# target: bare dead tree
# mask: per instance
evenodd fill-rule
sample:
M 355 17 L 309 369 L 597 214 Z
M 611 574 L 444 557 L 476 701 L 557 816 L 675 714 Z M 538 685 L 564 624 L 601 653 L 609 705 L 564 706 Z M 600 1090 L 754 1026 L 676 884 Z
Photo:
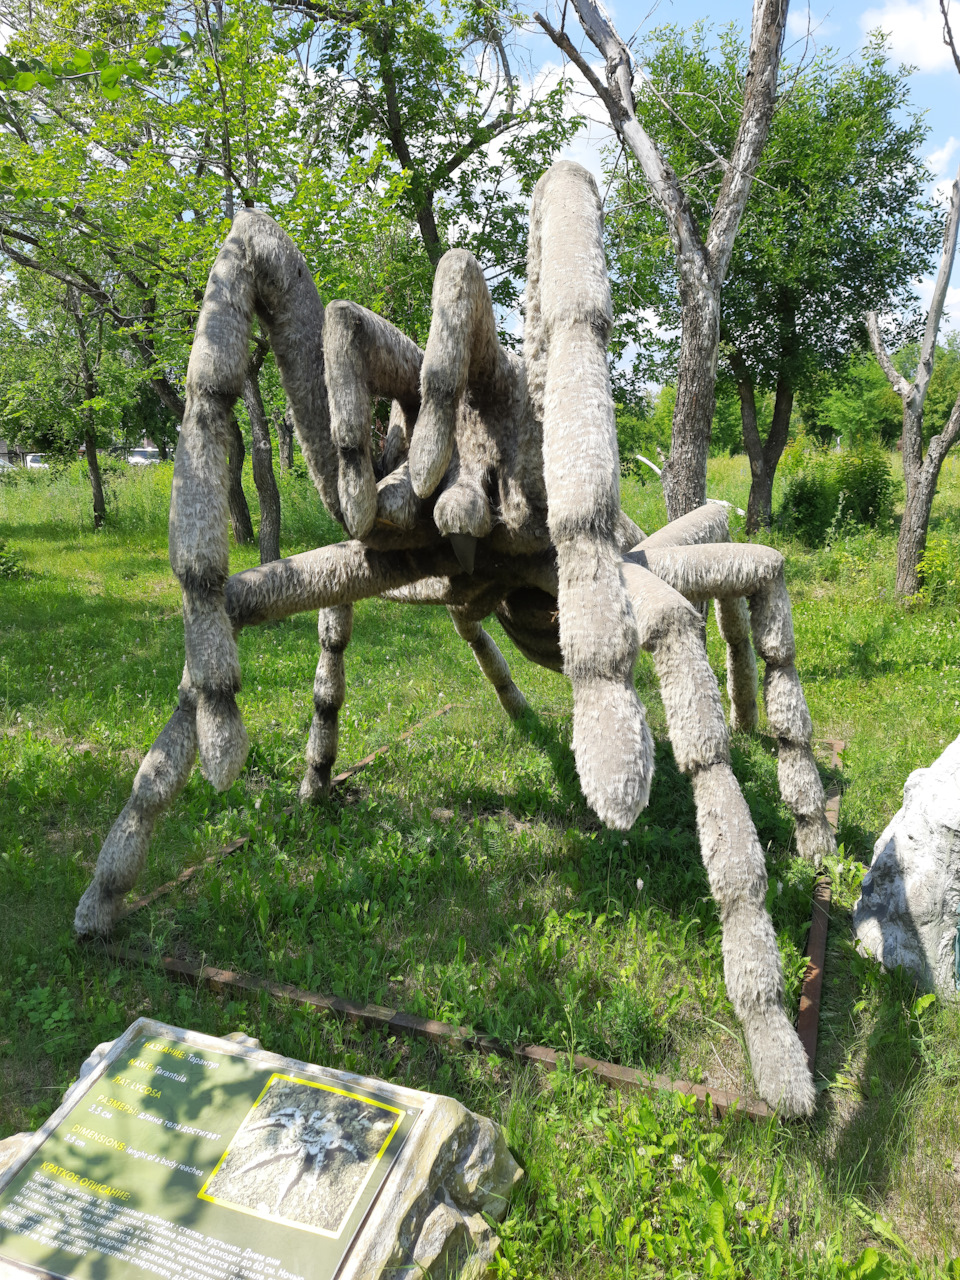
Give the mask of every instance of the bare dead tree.
M 930 516 L 940 470 L 947 453 L 960 434 L 960 395 L 955 403 L 943 431 L 931 438 L 925 458 L 923 452 L 923 411 L 936 353 L 936 342 L 955 256 L 960 218 L 960 175 L 959 171 L 953 182 L 945 227 L 941 259 L 923 335 L 915 377 L 911 384 L 896 370 L 883 342 L 877 312 L 868 312 L 865 318 L 872 348 L 891 385 L 900 397 L 903 405 L 902 452 L 906 493 L 904 513 L 898 538 L 896 594 L 901 597 L 914 596 L 920 588 L 919 564 L 925 550 Z
M 943 18 L 943 42 L 949 49 L 953 58 L 956 68 L 960 73 L 960 54 L 957 49 L 949 20 L 949 4 L 950 0 L 939 0 L 941 13 Z
M 787 14 L 787 0 L 754 0 L 749 54 L 739 131 L 729 160 L 717 159 L 724 166 L 724 180 L 705 235 L 698 225 L 681 184 L 656 143 L 637 118 L 631 54 L 598 0 L 571 0 L 586 35 L 605 59 L 605 85 L 567 36 L 537 12 L 535 20 L 585 76 L 605 106 L 617 136 L 639 162 L 653 196 L 665 214 L 677 258 L 682 310 L 682 329 L 671 453 L 662 473 L 669 518 L 674 519 L 700 506 L 706 499 L 706 462 L 714 408 L 720 322 L 720 292 L 729 267 L 732 248 L 757 166 L 768 136 L 776 98 L 778 68 Z

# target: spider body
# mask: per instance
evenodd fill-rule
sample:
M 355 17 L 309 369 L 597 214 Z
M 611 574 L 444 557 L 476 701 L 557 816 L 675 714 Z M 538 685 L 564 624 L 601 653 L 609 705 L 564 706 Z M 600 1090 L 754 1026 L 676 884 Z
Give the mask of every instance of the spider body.
M 154 824 L 188 778 L 199 748 L 202 771 L 219 789 L 231 785 L 246 758 L 247 743 L 235 698 L 241 680 L 234 635 L 245 626 L 318 608 L 320 648 L 302 799 L 328 792 L 345 689 L 343 653 L 350 639 L 353 602 L 370 596 L 446 606 L 508 714 L 519 717 L 527 706 L 501 653 L 480 624 L 493 612 L 527 658 L 565 673 L 574 689 L 573 749 L 585 797 L 606 825 L 628 830 L 649 798 L 654 746 L 631 677 L 639 646 L 653 654 L 677 764 L 692 778 L 702 852 L 723 925 L 727 990 L 744 1027 L 758 1091 L 787 1115 L 812 1111 L 814 1094 L 803 1049 L 783 1010 L 783 971 L 764 901 L 767 871 L 752 820 L 729 764 L 729 735 L 717 682 L 707 660 L 698 605 L 713 598 L 727 649 L 733 727 L 748 731 L 758 725 L 756 649 L 765 662 L 764 695 L 769 726 L 780 742 L 779 779 L 783 798 L 796 817 L 798 851 L 813 861 L 833 848 L 819 776 L 810 749 L 811 724 L 794 664 L 795 649 L 781 556 L 767 547 L 730 544 L 724 508 L 708 504 L 646 538 L 619 510 L 619 455 L 605 349 L 612 320 L 597 192 L 588 173 L 563 161 L 540 179 L 532 204 L 523 359 L 501 348 L 483 275 L 470 254 L 452 250 L 437 267 L 430 335 L 423 351 L 381 318 L 347 301 L 322 307 L 302 255 L 270 219 L 252 210 L 239 215 L 211 272 L 187 374 L 187 411 L 177 451 L 171 517 L 171 562 L 184 590 L 186 661 L 178 708 L 140 767 L 130 800 L 108 836 L 74 922 L 79 934 L 108 932 L 142 864 Z M 254 313 L 268 331 L 305 458 L 322 499 L 350 540 L 228 577 L 226 466 L 229 414 L 243 382 Z M 372 402 L 381 396 L 394 402 L 382 456 L 372 455 Z
M 315 1109 L 307 1118 L 300 1107 L 286 1107 L 264 1120 L 249 1126 L 248 1134 L 279 1127 L 284 1131 L 281 1141 L 267 1153 L 253 1158 L 237 1170 L 237 1176 L 242 1176 L 279 1161 L 284 1164 L 286 1174 L 277 1191 L 273 1213 L 279 1213 L 285 1199 L 304 1177 L 309 1177 L 317 1185 L 328 1155 L 337 1150 L 347 1151 L 357 1160 L 362 1159 L 355 1146 L 344 1137 L 333 1117 Z

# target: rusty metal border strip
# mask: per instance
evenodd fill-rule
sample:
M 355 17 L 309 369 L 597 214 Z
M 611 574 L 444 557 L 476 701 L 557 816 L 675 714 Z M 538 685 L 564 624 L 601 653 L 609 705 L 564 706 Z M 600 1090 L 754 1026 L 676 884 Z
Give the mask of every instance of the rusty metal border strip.
M 266 994 L 277 1000 L 284 1000 L 397 1034 L 412 1035 L 456 1049 L 474 1050 L 518 1061 L 538 1064 L 551 1072 L 569 1064 L 579 1071 L 587 1071 L 615 1089 L 652 1095 L 662 1091 L 677 1092 L 693 1097 L 701 1108 L 719 1117 L 733 1110 L 759 1122 L 774 1118 L 775 1112 L 763 1102 L 691 1082 L 680 1081 L 580 1055 L 572 1055 L 541 1046 L 512 1046 L 465 1028 L 379 1006 L 319 994 L 252 976 L 245 976 L 205 965 L 197 967 L 171 957 L 160 957 L 158 966 L 170 977 L 196 985 L 208 985 L 214 992 L 227 989 Z M 150 953 L 119 944 L 103 943 L 105 953 L 123 964 L 150 966 L 158 963 Z
M 246 845 L 252 837 L 244 836 L 224 846 L 215 853 L 185 869 L 174 878 L 128 904 L 117 917 L 117 921 L 125 919 L 174 889 L 190 880 L 206 867 L 217 864 Z M 443 707 L 427 716 L 402 733 L 391 743 L 381 746 L 349 768 L 334 777 L 331 781 L 331 790 L 339 786 L 370 765 L 380 756 L 388 752 L 397 743 L 408 739 L 427 724 L 445 715 L 454 708 L 454 703 L 447 703 Z M 281 810 L 281 815 L 289 818 L 295 811 L 295 805 Z

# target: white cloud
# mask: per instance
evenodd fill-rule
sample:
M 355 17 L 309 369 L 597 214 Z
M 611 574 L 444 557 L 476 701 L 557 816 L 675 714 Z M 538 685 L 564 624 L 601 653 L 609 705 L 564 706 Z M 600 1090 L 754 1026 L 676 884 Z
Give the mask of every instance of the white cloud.
M 931 153 L 926 158 L 927 164 L 933 173 L 938 176 L 945 173 L 960 143 L 956 137 L 951 136 L 944 145 Z
M 836 30 L 836 25 L 814 11 L 810 6 L 799 3 L 789 9 L 787 21 L 787 34 L 790 39 L 800 42 L 811 38 L 815 43 Z
M 960 316 L 960 287 L 949 287 L 947 291 L 944 316 L 944 320 L 941 324 L 941 333 L 945 332 L 956 324 L 957 320 Z M 935 283 L 935 276 L 929 276 L 920 281 L 917 290 L 922 306 L 924 315 L 928 313 Z
M 925 72 L 934 72 L 953 67 L 951 55 L 942 38 L 943 23 L 937 0 L 884 0 L 883 6 L 867 8 L 861 15 L 860 25 L 864 33 L 880 29 L 889 35 L 891 49 L 894 57 Z

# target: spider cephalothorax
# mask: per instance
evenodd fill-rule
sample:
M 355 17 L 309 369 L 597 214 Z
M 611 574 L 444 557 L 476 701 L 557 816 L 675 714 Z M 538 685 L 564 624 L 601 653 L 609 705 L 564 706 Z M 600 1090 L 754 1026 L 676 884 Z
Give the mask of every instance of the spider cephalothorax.
M 810 744 L 811 724 L 794 664 L 795 649 L 781 556 L 767 547 L 730 544 L 723 507 L 702 507 L 646 538 L 620 511 L 618 451 L 606 353 L 611 314 L 597 191 L 586 170 L 562 161 L 540 179 L 532 204 L 523 359 L 501 347 L 483 274 L 470 254 L 452 250 L 437 266 L 430 334 L 424 351 L 375 314 L 345 301 L 323 308 L 301 253 L 267 216 L 251 211 L 239 214 L 210 275 L 187 375 L 187 409 L 176 457 L 171 522 L 171 562 L 184 590 L 186 664 L 178 708 L 142 764 L 130 800 L 108 836 L 75 920 L 78 933 L 108 932 L 144 859 L 153 825 L 189 777 L 198 748 L 204 775 L 223 789 L 241 770 L 248 746 L 235 698 L 241 680 L 234 634 L 247 625 L 319 608 L 321 648 L 302 797 L 311 799 L 329 790 L 354 601 L 372 596 L 446 606 L 509 715 L 526 708 L 500 651 L 480 625 L 493 612 L 527 658 L 565 672 L 574 689 L 574 754 L 585 796 L 605 824 L 629 829 L 648 799 L 653 765 L 652 740 L 631 678 L 638 646 L 654 656 L 676 760 L 693 783 L 703 857 L 722 918 L 727 989 L 744 1027 L 759 1092 L 787 1114 L 810 1112 L 815 1097 L 803 1050 L 784 1012 L 781 963 L 764 901 L 767 873 L 753 823 L 729 764 L 729 737 L 717 682 L 707 661 L 698 604 L 713 598 L 727 649 L 733 726 L 749 730 L 757 725 L 757 651 L 765 662 L 764 695 L 769 726 L 780 742 L 779 778 L 783 798 L 796 817 L 798 851 L 811 860 L 834 848 Z M 228 577 L 226 470 L 229 415 L 243 385 L 254 313 L 269 333 L 301 446 L 321 497 L 351 540 Z M 378 396 L 394 401 L 382 457 L 371 454 L 371 406 Z
M 238 1178 L 277 1163 L 283 1165 L 283 1177 L 277 1189 L 273 1212 L 279 1212 L 288 1195 L 305 1177 L 316 1186 L 329 1155 L 341 1150 L 357 1161 L 361 1158 L 356 1146 L 347 1139 L 332 1115 L 315 1109 L 308 1117 L 300 1107 L 291 1106 L 280 1109 L 265 1119 L 248 1126 L 247 1137 L 262 1130 L 280 1128 L 282 1138 L 275 1146 L 245 1162 L 235 1173 Z

